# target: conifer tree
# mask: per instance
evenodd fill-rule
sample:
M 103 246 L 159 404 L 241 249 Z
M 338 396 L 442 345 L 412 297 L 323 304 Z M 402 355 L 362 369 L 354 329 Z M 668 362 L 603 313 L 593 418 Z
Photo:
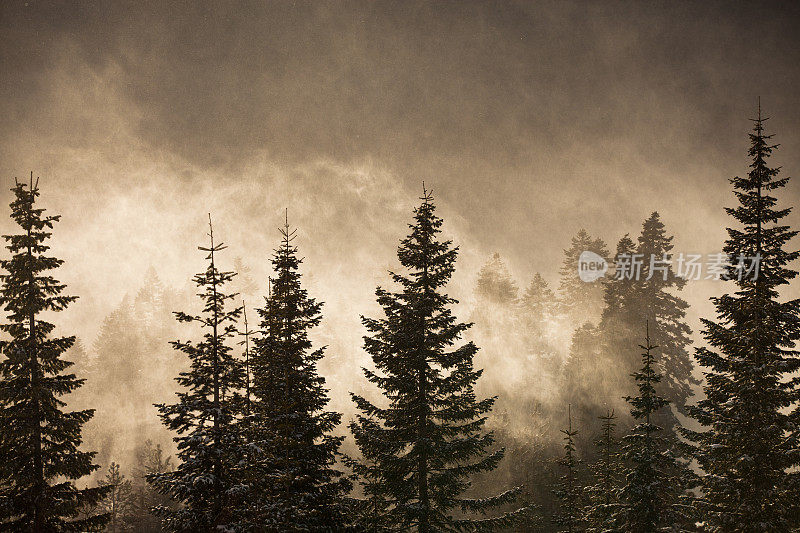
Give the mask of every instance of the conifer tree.
M 153 510 L 161 506 L 176 507 L 175 503 L 167 496 L 157 493 L 147 480 L 147 476 L 172 471 L 171 457 L 165 457 L 161 444 L 155 444 L 149 439 L 135 448 L 135 466 L 133 470 L 132 483 L 131 512 L 131 523 L 133 530 L 137 533 L 158 533 L 162 531 L 161 520 L 153 514 Z
M 532 278 L 521 299 L 521 305 L 525 312 L 536 317 L 548 316 L 553 314 L 556 298 L 554 293 L 540 273 L 537 272 Z
M 619 340 L 631 338 L 630 325 L 635 313 L 629 312 L 633 298 L 633 281 L 625 277 L 618 278 L 617 271 L 619 265 L 615 262 L 615 270 L 603 281 L 597 280 L 591 284 L 602 286 L 604 305 L 599 325 L 586 324 L 576 329 L 571 341 L 569 356 L 563 368 L 564 389 L 569 390 L 573 404 L 573 416 L 581 425 L 584 431 L 576 437 L 580 449 L 586 450 L 585 456 L 589 461 L 593 460 L 592 436 L 600 430 L 596 413 L 600 407 L 624 408 L 623 397 L 634 390 L 630 383 L 629 375 L 637 369 L 636 352 Z M 635 252 L 635 244 L 626 234 L 617 243 L 615 260 Z
M 518 288 L 507 268 L 499 253 L 495 252 L 485 265 L 481 268 L 476 285 L 476 293 L 479 298 L 500 305 L 509 305 L 517 302 L 518 292 Z
M 59 216 L 44 214 L 45 210 L 36 206 L 39 190 L 31 175 L 31 184 L 17 183 L 13 189 L 14 199 L 10 205 L 12 218 L 21 229 L 18 233 L 4 236 L 12 258 L 0 261 L 4 273 L 0 277 L 0 303 L 8 316 L 0 326 L 5 337 L 0 344 L 0 447 L 0 529 L 8 531 L 95 531 L 101 529 L 108 519 L 108 515 L 80 516 L 81 510 L 96 505 L 109 490 L 101 487 L 78 489 L 73 482 L 99 468 L 92 463 L 95 453 L 80 450 L 82 426 L 93 416 L 94 410 L 64 412 L 64 396 L 82 386 L 84 380 L 67 371 L 72 364 L 61 356 L 74 345 L 75 337 L 52 337 L 55 326 L 42 316 L 63 310 L 77 298 L 61 294 L 66 287 L 49 274 L 64 262 L 47 254 L 49 247 L 46 243 Z
M 580 255 L 586 251 L 595 253 L 601 257 L 608 259 L 609 254 L 606 243 L 601 238 L 592 238 L 585 229 L 580 229 L 576 236 L 572 238 L 570 247 L 564 250 L 564 260 L 560 270 L 559 299 L 561 311 L 575 328 L 582 326 L 586 322 L 597 323 L 603 308 L 603 285 L 597 282 L 588 283 L 581 280 L 578 271 L 578 263 Z
M 181 462 L 173 471 L 151 474 L 148 479 L 160 493 L 171 496 L 181 507 L 159 506 L 156 511 L 167 528 L 174 531 L 216 531 L 233 522 L 232 512 L 243 489 L 241 482 L 234 474 L 241 457 L 241 444 L 237 421 L 242 409 L 241 390 L 243 383 L 242 362 L 233 356 L 229 342 L 236 334 L 236 324 L 242 308 L 229 309 L 228 304 L 236 295 L 224 293 L 225 286 L 235 274 L 218 270 L 216 263 L 216 254 L 226 248 L 222 243 L 216 245 L 209 215 L 210 247 L 198 247 L 207 254 L 208 265 L 205 271 L 193 277 L 203 304 L 202 314 L 193 315 L 182 312 L 174 313 L 179 322 L 197 324 L 205 332 L 201 342 L 173 341 L 173 347 L 189 356 L 191 368 L 175 378 L 183 390 L 177 393 L 178 403 L 157 405 L 163 423 L 178 435 L 174 437 Z
M 367 379 L 381 388 L 387 403 L 385 407 L 377 405 L 361 396 L 351 395 L 360 413 L 349 426 L 365 461 L 350 463 L 363 486 L 365 496 L 378 504 L 372 507 L 382 512 L 383 527 L 429 533 L 442 531 L 490 529 L 509 525 L 522 515 L 523 509 L 497 517 L 455 516 L 455 512 L 483 514 L 493 508 L 511 503 L 520 491 L 515 489 L 487 498 L 464 497 L 473 475 L 493 470 L 503 456 L 503 450 L 489 451 L 494 443 L 493 434 L 482 429 L 495 398 L 477 400 L 474 387 L 482 372 L 473 368 L 473 358 L 478 348 L 471 342 L 453 347 L 470 325 L 458 322 L 449 307 L 456 302 L 443 291 L 454 271 L 457 250 L 450 241 L 439 240 L 442 220 L 436 216 L 432 194 L 424 190 L 421 205 L 416 209 L 410 235 L 401 241 L 397 256 L 407 273 L 390 273 L 398 292 L 377 288 L 376 295 L 385 317 L 377 319 L 361 318 L 369 333 L 365 338 L 365 349 L 372 357 L 376 371 L 364 369 Z
M 250 346 L 250 337 L 252 333 L 249 327 L 246 310 L 246 305 L 243 300 L 241 306 L 243 318 L 244 331 L 239 334 L 244 338 L 239 344 L 244 346 L 243 358 L 245 386 L 244 387 L 244 416 L 249 417 L 251 413 L 251 396 L 252 398 L 251 387 L 252 382 L 251 375 Z
M 750 138 L 750 171 L 746 176 L 731 179 L 739 205 L 725 209 L 738 225 L 729 229 L 723 252 L 728 258 L 727 278 L 736 285 L 735 291 L 713 299 L 718 320 L 705 319 L 703 334 L 710 347 L 697 349 L 696 358 L 705 369 L 705 397 L 689 413 L 707 429 L 684 432 L 695 445 L 695 456 L 704 472 L 699 507 L 709 531 L 741 531 L 784 532 L 797 527 L 797 504 L 798 396 L 797 379 L 789 379 L 800 367 L 796 343 L 800 336 L 800 301 L 796 299 L 781 302 L 778 291 L 798 274 L 788 266 L 800 256 L 797 252 L 784 249 L 797 232 L 790 229 L 783 220 L 790 212 L 790 208 L 779 208 L 773 192 L 785 186 L 789 178 L 779 178 L 779 168 L 770 167 L 767 161 L 776 147 L 765 132 L 760 108 Z
M 598 417 L 601 421 L 601 432 L 595 443 L 598 458 L 591 468 L 594 484 L 586 488 L 588 503 L 584 514 L 586 521 L 586 532 L 597 533 L 613 533 L 621 531 L 616 525 L 614 518 L 617 514 L 618 506 L 617 492 L 621 474 L 618 445 L 615 435 L 616 417 L 613 410 L 608 410 L 605 415 Z
M 133 511 L 133 497 L 132 482 L 121 473 L 119 464 L 112 462 L 104 479 L 102 485 L 109 488 L 109 492 L 100 504 L 101 509 L 109 516 L 109 521 L 105 531 L 108 533 L 119 533 L 127 531 L 134 531 L 131 524 Z
M 558 460 L 558 464 L 564 468 L 564 472 L 555 488 L 554 493 L 558 501 L 558 511 L 552 521 L 559 526 L 563 532 L 574 533 L 584 530 L 583 517 L 582 513 L 584 496 L 583 490 L 578 474 L 578 469 L 580 462 L 576 454 L 575 437 L 579 432 L 572 429 L 571 405 L 568 411 L 568 428 L 560 430 L 564 435 L 564 455 Z
M 673 267 L 674 262 L 672 236 L 668 235 L 658 213 L 654 212 L 644 221 L 642 232 L 638 240 L 637 251 L 642 257 L 642 272 L 636 286 L 640 316 L 635 319 L 638 324 L 643 319 L 653 325 L 653 342 L 659 346 L 660 361 L 663 377 L 661 384 L 662 393 L 670 399 L 670 404 L 680 412 L 684 412 L 687 401 L 692 396 L 692 389 L 700 383 L 692 374 L 693 367 L 688 348 L 691 343 L 691 330 L 685 321 L 686 311 L 689 307 L 687 302 L 675 294 L 686 286 L 686 279 L 677 275 Z M 656 423 L 677 436 L 676 429 L 680 424 L 671 409 L 662 409 L 656 416 Z
M 639 395 L 627 398 L 635 424 L 628 434 L 623 437 L 622 456 L 626 464 L 625 481 L 619 492 L 620 504 L 615 518 L 623 531 L 633 533 L 650 533 L 668 527 L 676 527 L 687 520 L 686 509 L 681 499 L 686 481 L 686 469 L 678 463 L 669 448 L 669 442 L 662 434 L 663 429 L 653 423 L 654 416 L 659 410 L 668 407 L 669 401 L 657 394 L 656 387 L 661 382 L 661 375 L 657 370 L 653 350 L 658 347 L 651 344 L 648 324 L 644 345 L 639 345 L 642 350 L 642 368 L 632 375 L 637 385 Z
M 341 419 L 341 414 L 324 410 L 329 401 L 324 378 L 317 373 L 317 364 L 324 355 L 324 347 L 314 349 L 308 335 L 322 320 L 321 303 L 309 297 L 301 282 L 300 263 L 297 247 L 293 243 L 295 232 L 289 230 L 288 220 L 281 231 L 282 241 L 271 260 L 275 273 L 264 307 L 258 310 L 261 318 L 262 336 L 255 339 L 252 355 L 252 415 L 250 425 L 245 432 L 250 454 L 245 474 L 251 489 L 241 516 L 243 522 L 259 531 L 280 532 L 307 532 L 342 531 L 345 525 L 344 496 L 352 485 L 336 467 L 337 454 L 343 438 L 331 434 Z

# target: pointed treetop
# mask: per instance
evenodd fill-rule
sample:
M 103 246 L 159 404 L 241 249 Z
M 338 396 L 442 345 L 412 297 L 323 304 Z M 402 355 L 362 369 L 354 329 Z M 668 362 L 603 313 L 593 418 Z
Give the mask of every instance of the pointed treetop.
M 424 181 L 424 179 L 422 183 L 423 187 L 423 196 L 418 199 L 422 200 L 426 204 L 431 202 L 433 199 L 433 190 L 431 189 L 427 189 Z
M 208 251 L 209 253 L 206 259 L 213 259 L 213 253 L 223 250 L 227 248 L 224 243 L 220 243 L 217 245 L 214 244 L 213 227 L 212 222 L 211 215 L 212 214 L 208 213 L 209 225 L 209 233 L 207 234 L 210 238 L 211 244 L 210 248 L 203 247 L 199 246 L 198 249 L 202 251 Z
M 295 239 L 297 233 L 297 229 L 291 230 L 288 221 L 288 208 L 285 208 L 285 218 L 284 227 L 279 229 L 279 231 L 283 237 L 285 247 L 288 247 L 291 242 Z

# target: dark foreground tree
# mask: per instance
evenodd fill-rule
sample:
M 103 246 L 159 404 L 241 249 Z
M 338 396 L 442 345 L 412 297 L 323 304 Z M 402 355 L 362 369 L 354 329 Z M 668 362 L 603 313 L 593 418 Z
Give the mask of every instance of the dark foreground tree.
M 464 496 L 473 475 L 494 469 L 503 456 L 503 450 L 489 451 L 495 442 L 492 433 L 483 431 L 487 413 L 492 409 L 494 398 L 477 400 L 473 388 L 482 371 L 473 368 L 473 358 L 478 349 L 472 342 L 453 347 L 470 324 L 458 323 L 449 307 L 456 302 L 442 290 L 454 272 L 457 249 L 448 241 L 439 241 L 442 220 L 436 216 L 432 195 L 426 191 L 410 225 L 411 234 L 400 242 L 398 257 L 407 274 L 390 273 L 399 290 L 394 292 L 378 287 L 376 294 L 385 316 L 379 319 L 362 319 L 369 333 L 365 340 L 365 348 L 372 358 L 377 371 L 364 370 L 367 379 L 378 386 L 385 396 L 386 404 L 377 405 L 358 395 L 352 396 L 361 414 L 349 425 L 365 461 L 360 463 L 350 462 L 360 480 L 373 512 L 381 514 L 382 527 L 431 533 L 441 531 L 490 529 L 510 525 L 524 513 L 520 510 L 495 517 L 470 518 L 469 513 L 485 513 L 491 509 L 513 502 L 520 490 L 515 489 L 487 498 L 469 498 Z
M 558 461 L 564 472 L 554 490 L 555 495 L 558 501 L 558 511 L 552 521 L 559 526 L 561 532 L 574 533 L 583 530 L 583 508 L 584 492 L 578 474 L 578 469 L 580 462 L 576 454 L 575 437 L 579 432 L 572 429 L 571 407 L 568 413 L 568 428 L 560 430 L 564 435 L 564 455 Z
M 0 342 L 3 359 L 0 363 L 0 530 L 41 532 L 62 531 L 93 531 L 101 529 L 108 519 L 107 515 L 80 517 L 81 510 L 96 505 L 109 490 L 102 487 L 77 489 L 73 481 L 92 473 L 99 466 L 92 464 L 94 452 L 80 451 L 82 425 L 93 416 L 94 410 L 65 412 L 62 397 L 80 387 L 84 381 L 66 372 L 73 363 L 63 359 L 62 354 L 74 345 L 75 337 L 50 337 L 55 327 L 41 315 L 64 310 L 76 297 L 63 295 L 64 286 L 48 273 L 62 264 L 62 260 L 46 255 L 49 247 L 46 243 L 59 216 L 45 215 L 43 209 L 34 206 L 40 191 L 32 179 L 30 185 L 19 183 L 12 189 L 15 197 L 11 204 L 11 217 L 20 226 L 21 232 L 4 236 L 12 258 L 0 262 L 4 272 L 0 277 L 0 303 L 8 317 L 0 327 L 6 338 Z
M 179 435 L 174 438 L 181 463 L 172 471 L 151 474 L 148 479 L 158 491 L 181 503 L 180 507 L 161 506 L 155 511 L 168 529 L 176 531 L 217 531 L 236 520 L 232 512 L 242 491 L 241 483 L 234 474 L 241 458 L 241 449 L 237 421 L 243 407 L 240 391 L 243 384 L 242 363 L 233 356 L 229 342 L 236 334 L 236 323 L 242 308 L 227 309 L 227 303 L 236 295 L 224 293 L 224 286 L 235 274 L 217 270 L 215 254 L 225 248 L 222 244 L 215 244 L 209 216 L 210 247 L 199 249 L 208 253 L 208 266 L 205 272 L 196 275 L 193 280 L 200 290 L 198 295 L 204 304 L 201 315 L 192 315 L 181 312 L 176 313 L 177 321 L 198 324 L 205 333 L 201 342 L 174 341 L 173 347 L 189 356 L 191 367 L 175 379 L 184 390 L 177 394 L 179 402 L 169 405 L 161 404 L 156 406 L 165 425 Z
M 598 458 L 591 468 L 594 484 L 586 488 L 588 504 L 585 509 L 586 531 L 593 533 L 613 533 L 621 531 L 617 526 L 614 518 L 617 514 L 618 506 L 618 499 L 617 495 L 621 476 L 621 467 L 619 457 L 619 446 L 615 436 L 616 418 L 613 410 L 608 410 L 606 414 L 599 417 L 601 424 L 601 432 L 595 443 Z
M 644 345 L 640 345 L 642 352 L 642 368 L 633 374 L 638 390 L 637 396 L 625 398 L 631 408 L 631 414 L 636 424 L 627 435 L 623 437 L 622 456 L 626 465 L 625 482 L 619 492 L 620 502 L 616 518 L 621 530 L 630 533 L 651 533 L 688 522 L 687 508 L 682 499 L 687 480 L 687 469 L 677 461 L 669 447 L 670 440 L 662 435 L 663 429 L 653 423 L 654 415 L 660 410 L 668 407 L 669 401 L 657 394 L 656 387 L 661 382 L 661 374 L 657 371 L 653 350 L 658 347 L 651 345 L 649 326 Z
M 264 307 L 260 310 L 262 335 L 256 338 L 250 356 L 252 365 L 251 410 L 244 433 L 248 444 L 248 463 L 244 470 L 250 489 L 239 518 L 245 529 L 267 532 L 309 532 L 342 531 L 345 527 L 344 497 L 351 487 L 350 481 L 335 467 L 338 450 L 343 438 L 330 434 L 340 422 L 341 414 L 324 410 L 329 401 L 324 378 L 317 373 L 317 364 L 324 354 L 324 348 L 313 349 L 308 333 L 321 322 L 321 304 L 310 297 L 301 285 L 300 262 L 288 224 L 282 229 L 282 242 L 275 251 L 272 262 L 275 273 Z
M 705 398 L 689 413 L 707 429 L 698 432 L 686 431 L 687 437 L 696 444 L 695 455 L 705 474 L 702 478 L 703 496 L 698 503 L 710 531 L 744 531 L 783 532 L 797 527 L 797 503 L 800 498 L 797 485 L 798 443 L 797 379 L 788 379 L 800 369 L 800 359 L 795 344 L 800 337 L 800 301 L 796 299 L 784 302 L 779 300 L 779 290 L 798 274 L 787 266 L 798 258 L 798 252 L 783 249 L 797 233 L 781 222 L 791 210 L 778 208 L 772 192 L 786 185 L 788 178 L 778 178 L 779 169 L 769 167 L 766 162 L 776 145 L 770 144 L 771 136 L 764 134 L 760 107 L 749 151 L 752 160 L 747 177 L 731 179 L 739 206 L 726 209 L 740 227 L 729 229 L 724 251 L 730 263 L 726 277 L 736 283 L 736 291 L 714 299 L 718 320 L 703 320 L 705 337 L 710 347 L 696 350 L 696 358 L 706 369 Z

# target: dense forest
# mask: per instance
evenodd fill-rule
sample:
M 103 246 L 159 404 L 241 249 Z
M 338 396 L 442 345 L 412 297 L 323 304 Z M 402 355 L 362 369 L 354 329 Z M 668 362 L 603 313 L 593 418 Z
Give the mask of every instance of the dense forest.
M 39 206 L 39 179 L 14 183 L 10 214 L 19 231 L 4 236 L 7 252 L 0 263 L 0 300 L 5 314 L 0 325 L 0 531 L 65 531 L 154 532 L 495 531 L 642 532 L 669 531 L 776 532 L 800 530 L 798 456 L 800 300 L 787 298 L 786 289 L 797 274 L 796 232 L 783 222 L 791 209 L 779 196 L 788 179 L 769 160 L 775 147 L 759 108 L 749 140 L 749 170 L 731 180 L 728 235 L 714 268 L 723 289 L 712 301 L 717 313 L 703 318 L 702 343 L 694 343 L 682 291 L 692 277 L 657 209 L 635 230 L 610 243 L 581 229 L 565 247 L 557 285 L 548 284 L 548 272 L 531 273 L 524 282 L 514 279 L 500 254 L 493 254 L 476 275 L 473 307 L 460 318 L 448 289 L 460 251 L 437 212 L 434 193 L 424 185 L 404 235 L 398 235 L 396 264 L 374 291 L 377 313 L 363 317 L 363 350 L 372 362 L 363 369 L 328 363 L 331 349 L 313 335 L 325 320 L 325 306 L 308 291 L 301 237 L 285 214 L 272 251 L 267 280 L 255 280 L 248 265 L 223 243 L 208 215 L 208 242 L 197 243 L 206 267 L 191 278 L 193 290 L 167 287 L 151 267 L 142 286 L 107 315 L 93 341 L 58 335 L 58 318 L 76 298 L 54 275 L 62 261 L 48 252 L 60 218 Z M 341 413 L 332 407 L 327 381 L 343 377 L 359 383 Z M 587 283 L 579 274 L 587 251 L 610 267 L 604 277 Z

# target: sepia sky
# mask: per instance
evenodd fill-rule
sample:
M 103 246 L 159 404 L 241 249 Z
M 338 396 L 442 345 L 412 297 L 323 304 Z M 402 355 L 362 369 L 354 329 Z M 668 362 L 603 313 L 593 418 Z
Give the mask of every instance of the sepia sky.
M 285 209 L 299 230 L 298 243 L 312 277 L 312 293 L 328 303 L 326 319 L 347 331 L 343 349 L 359 351 L 358 314 L 374 312 L 371 293 L 395 262 L 394 252 L 424 183 L 434 191 L 446 221 L 445 233 L 463 248 L 453 294 L 467 300 L 478 268 L 494 250 L 500 252 L 523 285 L 538 270 L 554 281 L 564 248 L 581 226 L 613 245 L 625 233 L 638 234 L 642 219 L 657 209 L 676 238 L 676 251 L 706 253 L 719 250 L 728 220 L 722 208 L 734 202 L 727 179 L 747 171 L 747 135 L 759 95 L 781 148 L 773 159 L 789 175 L 800 175 L 800 36 L 800 7 L 792 3 L 598 2 L 43 2 L 32 0 L 0 3 L 0 203 L 7 206 L 14 177 L 41 176 L 42 204 L 63 216 L 52 246 L 67 262 L 59 275 L 81 299 L 63 319 L 82 336 L 92 338 L 102 317 L 141 282 L 149 264 L 170 284 L 182 285 L 201 267 L 207 212 L 213 212 L 216 233 L 230 245 L 229 260 L 242 255 L 262 281 Z M 720 284 L 699 283 L 686 289 L 694 323 Z M 783 205 L 799 205 L 800 179 L 780 192 Z M 3 216 L 0 231 L 8 231 L 11 222 Z

